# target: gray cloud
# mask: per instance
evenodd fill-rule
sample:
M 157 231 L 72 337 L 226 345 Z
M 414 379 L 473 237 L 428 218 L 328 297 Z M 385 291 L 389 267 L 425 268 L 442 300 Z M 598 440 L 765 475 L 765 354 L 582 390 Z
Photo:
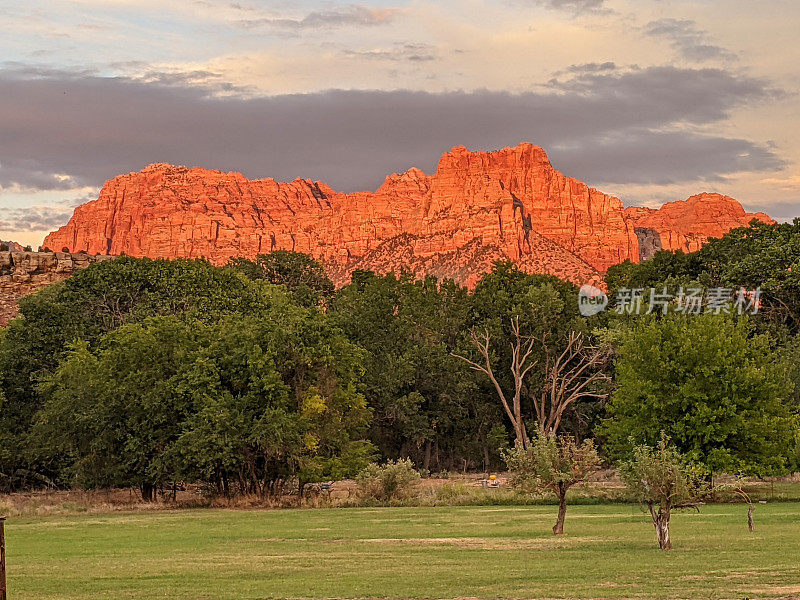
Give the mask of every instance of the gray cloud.
M 38 189 L 99 185 L 115 175 L 140 169 L 152 162 L 165 162 L 239 171 L 250 177 L 273 177 L 281 181 L 301 177 L 323 180 L 339 190 L 375 189 L 387 174 L 416 166 L 432 172 L 441 153 L 456 144 L 483 150 L 530 141 L 546 148 L 556 168 L 590 183 L 670 183 L 722 177 L 740 171 L 766 171 L 784 166 L 774 149 L 756 142 L 706 132 L 709 125 L 726 119 L 732 109 L 769 100 L 777 94 L 763 81 L 712 69 L 651 68 L 629 70 L 593 69 L 552 81 L 543 92 L 515 94 L 487 91 L 440 93 L 401 91 L 332 91 L 264 97 L 218 96 L 205 87 L 161 79 L 146 81 L 128 78 L 17 69 L 0 71 L 0 186 L 19 186 Z
M 681 56 L 689 60 L 700 62 L 708 60 L 728 60 L 735 59 L 736 55 L 723 47 L 710 43 L 708 32 L 697 27 L 695 22 L 690 20 L 682 20 L 671 18 L 666 18 L 650 22 L 646 27 L 646 33 L 651 36 L 666 39 Z
M 572 65 L 563 72 L 577 74 L 593 73 L 607 71 L 613 71 L 617 70 L 617 65 L 613 62 L 609 61 L 601 63 L 595 62 Z
M 48 231 L 53 230 L 66 223 L 73 213 L 74 207 L 59 205 L 52 206 L 37 206 L 21 208 L 5 209 L 0 214 L 0 230 L 17 232 L 40 231 Z
M 310 29 L 317 29 L 346 26 L 371 26 L 389 23 L 397 13 L 397 9 L 387 8 L 375 8 L 358 5 L 350 5 L 331 9 L 314 11 L 299 19 L 289 18 L 260 18 L 244 19 L 237 22 L 239 26 L 248 29 L 268 27 L 292 30 L 296 31 Z

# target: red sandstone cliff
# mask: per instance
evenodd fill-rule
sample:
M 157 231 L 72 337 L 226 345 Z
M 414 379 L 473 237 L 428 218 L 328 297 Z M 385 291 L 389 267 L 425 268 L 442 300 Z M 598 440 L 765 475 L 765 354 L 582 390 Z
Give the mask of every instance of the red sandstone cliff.
M 741 205 L 733 198 L 715 193 L 703 193 L 691 197 L 684 201 L 668 202 L 658 209 L 639 207 L 630 207 L 626 209 L 626 216 L 637 230 L 649 230 L 658 234 L 660 247 L 655 249 L 676 250 L 691 252 L 698 250 L 711 238 L 718 238 L 734 228 L 748 225 L 754 219 L 769 223 L 775 222 L 765 213 L 747 213 Z M 644 239 L 645 232 L 638 231 L 640 242 Z M 646 253 L 642 258 L 650 257 Z
M 287 184 L 268 179 L 249 180 L 240 174 L 159 164 L 107 181 L 97 200 L 78 207 L 69 223 L 46 238 L 43 245 L 54 250 L 167 258 L 204 257 L 219 265 L 236 256 L 250 257 L 280 248 L 308 253 L 324 262 L 336 284 L 345 284 L 354 268 L 369 268 L 383 272 L 409 269 L 417 273 L 451 277 L 470 286 L 498 259 L 509 258 L 528 271 L 554 274 L 578 283 L 598 282 L 606 268 L 625 259 L 639 260 L 641 231 L 648 231 L 648 245 L 657 233 L 665 249 L 718 235 L 749 220 L 740 205 L 727 197 L 714 204 L 715 212 L 691 211 L 702 202 L 675 203 L 663 212 L 625 210 L 621 202 L 555 170 L 542 149 L 527 143 L 493 152 L 471 152 L 460 146 L 443 155 L 433 176 L 416 169 L 389 176 L 376 192 L 338 193 L 323 183 L 299 179 Z

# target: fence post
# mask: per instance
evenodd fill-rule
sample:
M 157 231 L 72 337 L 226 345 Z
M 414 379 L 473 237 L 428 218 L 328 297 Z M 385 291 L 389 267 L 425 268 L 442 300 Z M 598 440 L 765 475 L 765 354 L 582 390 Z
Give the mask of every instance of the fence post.
M 6 576 L 5 540 L 4 527 L 6 517 L 0 517 L 0 600 L 7 600 Z

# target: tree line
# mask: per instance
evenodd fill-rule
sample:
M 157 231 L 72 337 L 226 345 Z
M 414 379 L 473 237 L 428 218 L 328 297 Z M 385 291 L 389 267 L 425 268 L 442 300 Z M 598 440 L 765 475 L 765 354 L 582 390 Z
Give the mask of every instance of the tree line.
M 219 494 L 252 493 L 264 495 L 317 482 L 353 476 L 370 463 L 409 458 L 423 472 L 498 469 L 544 455 L 573 466 L 567 455 L 616 462 L 668 451 L 710 473 L 769 475 L 798 469 L 797 387 L 800 316 L 800 222 L 776 225 L 756 224 L 732 232 L 695 253 L 662 252 L 642 264 L 624 263 L 608 270 L 610 295 L 622 287 L 741 286 L 763 288 L 763 309 L 757 315 L 716 314 L 580 315 L 576 286 L 551 276 L 525 274 L 509 262 L 496 263 L 471 292 L 452 282 L 356 271 L 350 284 L 336 291 L 319 264 L 306 255 L 281 251 L 217 268 L 202 260 L 154 260 L 125 257 L 97 264 L 20 301 L 20 315 L 0 335 L 0 488 L 136 486 L 145 498 L 177 482 L 200 482 Z M 570 477 L 560 476 L 553 488 L 558 495 Z

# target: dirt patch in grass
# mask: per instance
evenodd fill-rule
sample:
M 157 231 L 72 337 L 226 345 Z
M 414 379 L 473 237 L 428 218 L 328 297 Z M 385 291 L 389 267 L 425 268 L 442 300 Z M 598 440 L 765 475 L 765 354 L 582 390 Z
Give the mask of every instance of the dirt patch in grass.
M 550 538 L 519 538 L 471 537 L 415 538 L 366 538 L 354 540 L 334 540 L 337 542 L 383 544 L 394 544 L 428 546 L 445 546 L 476 549 L 498 550 L 537 549 L 545 550 L 569 547 L 575 547 L 583 544 L 599 542 L 599 538 L 562 536 L 558 537 L 554 536 Z
M 747 588 L 747 593 L 794 598 L 800 598 L 800 584 L 796 585 L 781 585 L 759 588 Z

